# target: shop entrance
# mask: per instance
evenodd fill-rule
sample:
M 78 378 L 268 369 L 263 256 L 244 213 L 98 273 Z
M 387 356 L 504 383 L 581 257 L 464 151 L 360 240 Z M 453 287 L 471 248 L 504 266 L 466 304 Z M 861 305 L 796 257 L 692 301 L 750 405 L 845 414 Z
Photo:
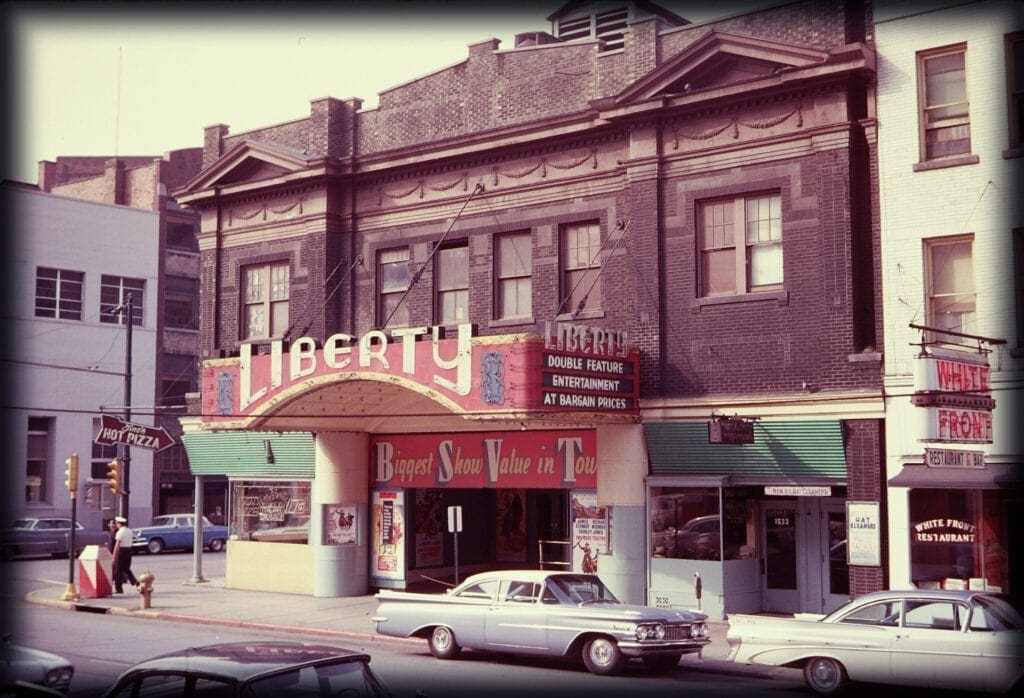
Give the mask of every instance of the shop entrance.
M 842 499 L 805 497 L 794 500 L 763 500 L 760 504 L 761 544 L 762 608 L 769 612 L 790 613 L 794 612 L 827 613 L 849 600 L 849 587 L 846 551 L 846 524 L 845 503 Z

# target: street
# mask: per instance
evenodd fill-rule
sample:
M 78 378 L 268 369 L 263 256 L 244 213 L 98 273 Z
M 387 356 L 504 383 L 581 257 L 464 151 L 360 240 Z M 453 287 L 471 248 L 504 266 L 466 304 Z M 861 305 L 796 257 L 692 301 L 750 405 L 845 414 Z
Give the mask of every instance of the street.
M 631 665 L 621 677 L 592 676 L 580 665 L 571 662 L 504 656 L 468 651 L 457 661 L 440 661 L 431 656 L 424 641 L 421 645 L 389 640 L 357 641 L 291 632 L 275 632 L 82 612 L 25 603 L 25 593 L 48 586 L 62 588 L 67 585 L 68 562 L 60 559 L 26 559 L 1 564 L 6 580 L 3 595 L 4 617 L 11 625 L 15 643 L 53 652 L 72 660 L 76 670 L 71 696 L 100 696 L 120 672 L 136 662 L 181 647 L 250 640 L 302 641 L 336 645 L 367 652 L 373 657 L 372 666 L 397 696 L 413 696 L 419 691 L 428 696 L 479 695 L 481 689 L 494 696 L 565 695 L 619 696 L 638 689 L 651 696 L 704 695 L 714 696 L 763 695 L 808 695 L 797 672 L 782 681 L 678 670 L 667 674 L 652 673 L 640 664 Z M 159 586 L 183 583 L 192 577 L 193 561 L 190 553 L 173 553 L 156 556 L 136 556 L 133 566 L 136 574 L 151 569 Z M 226 556 L 222 554 L 203 554 L 203 577 L 223 576 Z M 282 595 L 283 604 L 290 597 Z

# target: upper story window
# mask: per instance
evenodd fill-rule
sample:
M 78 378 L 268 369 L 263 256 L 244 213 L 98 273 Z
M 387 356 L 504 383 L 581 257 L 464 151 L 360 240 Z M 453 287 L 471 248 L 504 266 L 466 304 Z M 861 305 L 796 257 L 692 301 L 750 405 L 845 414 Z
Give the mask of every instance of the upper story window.
M 82 320 L 82 312 L 84 272 L 42 267 L 37 267 L 35 302 L 35 316 L 73 320 Z
M 623 45 L 623 38 L 629 18 L 629 12 L 627 6 L 621 5 L 592 15 L 576 16 L 571 15 L 559 18 L 557 24 L 557 37 L 564 41 L 594 37 L 605 41 L 604 50 L 622 49 Z
M 47 484 L 51 446 L 52 419 L 47 417 L 29 417 L 28 421 L 25 502 L 41 502 L 46 501 Z
M 101 322 L 110 323 L 125 324 L 126 313 L 125 308 L 130 294 L 132 300 L 132 326 L 142 326 L 144 318 L 144 301 L 145 281 L 141 279 L 103 274 L 101 278 L 100 297 L 100 311 L 99 318 Z
M 377 257 L 377 269 L 378 303 L 377 307 L 378 327 L 405 327 L 409 325 L 409 316 L 408 305 L 402 302 L 410 284 L 409 263 L 409 252 L 408 248 L 379 251 Z
M 598 222 L 564 225 L 561 232 L 561 246 L 562 272 L 561 295 L 562 303 L 558 313 L 574 313 L 601 309 L 601 251 L 600 228 Z
M 195 229 L 195 224 L 191 221 L 168 221 L 167 225 L 166 244 L 167 248 L 178 251 L 191 252 L 198 252 L 198 247 Z
M 496 318 L 501 319 L 528 318 L 532 317 L 532 246 L 530 233 L 517 233 L 497 237 L 495 241 L 495 273 L 496 287 L 495 292 Z
M 783 282 L 783 263 L 781 195 L 772 194 L 703 203 L 698 206 L 699 235 L 701 256 L 701 287 L 703 296 L 721 296 L 780 289 Z
M 289 264 L 281 263 L 254 265 L 243 268 L 242 274 L 243 286 L 242 290 L 243 306 L 242 327 L 243 339 L 257 339 L 283 336 L 288 329 L 289 315 L 290 275 Z
M 198 328 L 198 280 L 194 278 L 168 275 L 165 279 L 164 310 L 164 320 L 165 326 L 172 328 L 193 330 Z
M 966 80 L 966 45 L 959 45 L 918 54 L 918 73 L 921 143 L 921 160 L 926 161 L 971 153 L 969 109 Z
M 1006 35 L 1006 47 L 1008 94 L 1009 135 L 1009 144 L 1011 148 L 1016 149 L 1024 146 L 1024 32 Z
M 455 245 L 438 249 L 435 260 L 436 315 L 439 324 L 465 323 L 469 320 L 468 244 Z
M 972 253 L 973 240 L 969 237 L 957 237 L 925 240 L 926 285 L 928 326 L 937 329 L 975 335 L 976 313 L 976 292 Z M 939 342 L 947 339 L 939 335 Z
M 187 393 L 195 391 L 197 378 L 196 357 L 189 354 L 178 354 L 164 353 L 161 358 L 162 367 L 161 378 L 161 392 L 158 404 L 165 406 L 177 406 L 185 404 Z
M 99 480 L 107 480 L 107 466 L 109 462 L 118 457 L 118 445 L 111 445 L 99 444 L 91 442 L 90 468 L 89 477 Z M 99 434 L 101 427 L 101 419 L 93 419 L 92 434 Z

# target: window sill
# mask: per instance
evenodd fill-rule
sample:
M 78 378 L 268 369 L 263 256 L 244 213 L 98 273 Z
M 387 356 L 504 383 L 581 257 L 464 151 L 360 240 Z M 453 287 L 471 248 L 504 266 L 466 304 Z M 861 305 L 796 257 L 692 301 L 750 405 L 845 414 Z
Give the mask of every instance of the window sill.
M 536 320 L 532 317 L 516 318 L 510 318 L 494 319 L 489 321 L 488 327 L 495 328 L 499 328 L 517 326 L 527 326 L 535 324 Z
M 1018 145 L 1018 146 L 1004 150 L 1002 154 L 1003 159 L 1012 159 L 1022 157 L 1024 157 L 1024 145 Z
M 605 317 L 605 311 L 598 309 L 596 310 L 591 310 L 583 311 L 575 315 L 572 313 L 565 313 L 557 315 L 554 318 L 556 322 L 571 322 L 588 319 L 597 319 Z
M 918 172 L 935 170 L 966 165 L 976 164 L 980 162 L 980 157 L 972 154 L 966 154 L 936 159 L 913 164 L 913 171 Z
M 780 306 L 788 305 L 789 296 L 788 291 L 781 290 L 779 291 L 759 292 L 740 294 L 729 296 L 702 297 L 696 299 L 696 305 L 698 309 L 707 306 L 714 306 L 748 302 L 765 301 L 777 301 Z

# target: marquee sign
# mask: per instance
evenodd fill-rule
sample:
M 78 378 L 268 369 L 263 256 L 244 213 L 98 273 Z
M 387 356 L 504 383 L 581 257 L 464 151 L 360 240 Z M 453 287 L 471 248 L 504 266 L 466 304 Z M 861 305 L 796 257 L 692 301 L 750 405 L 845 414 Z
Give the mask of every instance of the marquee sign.
M 304 336 L 285 344 L 284 340 L 271 340 L 268 353 L 258 353 L 252 343 L 242 344 L 238 357 L 205 361 L 203 366 L 201 392 L 204 421 L 224 426 L 234 423 L 243 427 L 251 417 L 272 414 L 276 406 L 329 383 L 354 379 L 379 380 L 403 386 L 441 402 L 457 413 L 568 411 L 637 414 L 639 391 L 639 352 L 627 346 L 628 334 L 580 325 L 548 323 L 544 337 L 533 335 L 473 337 L 473 326 L 466 323 L 455 328 L 427 327 L 404 328 L 388 331 L 373 330 L 359 337 L 337 332 L 322 342 Z

